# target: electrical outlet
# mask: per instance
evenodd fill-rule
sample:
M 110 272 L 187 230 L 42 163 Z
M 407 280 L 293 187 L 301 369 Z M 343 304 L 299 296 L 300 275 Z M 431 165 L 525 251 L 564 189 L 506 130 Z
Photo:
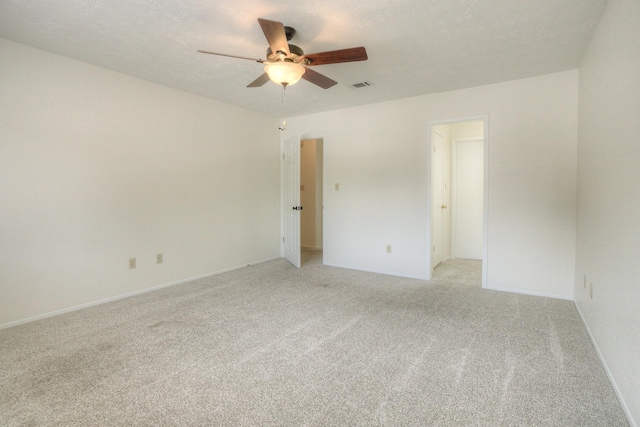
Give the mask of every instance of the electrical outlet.
M 590 298 L 593 298 L 593 285 L 594 284 L 590 283 Z
M 392 254 L 392 247 L 391 245 L 387 245 L 386 248 L 386 252 L 390 254 L 391 252 Z
M 136 268 L 136 258 L 130 258 L 129 261 L 129 269 L 133 269 Z
M 156 256 L 156 263 L 159 264 L 163 263 L 163 255 L 162 253 L 158 253 Z

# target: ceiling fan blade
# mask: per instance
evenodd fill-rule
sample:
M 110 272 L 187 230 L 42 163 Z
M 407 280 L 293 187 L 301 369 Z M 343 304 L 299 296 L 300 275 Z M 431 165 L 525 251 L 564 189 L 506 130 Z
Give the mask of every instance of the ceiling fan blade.
M 269 44 L 272 52 L 276 53 L 279 51 L 284 52 L 288 57 L 290 54 L 287 38 L 283 24 L 280 22 L 258 18 L 258 21 Z
M 249 87 L 260 87 L 270 80 L 270 79 L 267 73 L 263 73 L 262 75 L 248 85 L 246 86 Z
M 352 48 L 304 55 L 303 58 L 312 61 L 305 65 L 313 66 L 318 65 L 341 63 L 348 62 L 363 61 L 368 59 L 366 51 L 364 47 L 358 47 Z
M 199 53 L 211 54 L 213 55 L 229 57 L 234 58 L 251 60 L 256 62 L 263 63 L 264 63 L 264 60 L 240 56 L 214 52 L 203 50 L 198 50 Z
M 305 67 L 305 72 L 302 76 L 302 78 L 324 89 L 327 89 L 337 84 L 337 82 L 309 68 Z

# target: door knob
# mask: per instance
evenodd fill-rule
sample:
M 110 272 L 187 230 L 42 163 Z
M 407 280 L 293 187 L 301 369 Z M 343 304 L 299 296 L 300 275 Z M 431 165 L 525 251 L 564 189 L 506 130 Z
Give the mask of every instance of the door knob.
M 446 205 L 442 205 L 442 209 L 446 209 L 448 207 Z

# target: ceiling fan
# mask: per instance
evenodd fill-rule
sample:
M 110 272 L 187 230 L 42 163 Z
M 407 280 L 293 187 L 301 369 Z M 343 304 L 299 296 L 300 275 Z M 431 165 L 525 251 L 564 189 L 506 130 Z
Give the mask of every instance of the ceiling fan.
M 367 54 L 364 47 L 359 47 L 309 54 L 305 54 L 300 47 L 287 43 L 296 35 L 296 30 L 290 27 L 286 27 L 280 22 L 259 18 L 257 19 L 269 44 L 266 54 L 266 60 L 226 54 L 202 50 L 197 51 L 201 53 L 251 60 L 260 63 L 266 64 L 262 75 L 248 85 L 247 87 L 260 87 L 270 80 L 284 87 L 294 84 L 302 78 L 322 88 L 327 89 L 337 84 L 337 82 L 309 68 L 311 66 L 368 60 Z

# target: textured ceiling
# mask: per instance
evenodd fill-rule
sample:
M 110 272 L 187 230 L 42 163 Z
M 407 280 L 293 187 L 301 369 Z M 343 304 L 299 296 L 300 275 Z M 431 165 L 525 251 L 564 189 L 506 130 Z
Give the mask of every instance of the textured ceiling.
M 544 0 L 528 1 L 494 0 L 326 0 L 315 2 L 279 0 L 0 0 L 0 37 L 165 85 L 274 116 L 293 116 L 376 102 L 475 86 L 578 68 L 583 53 L 606 5 L 607 0 Z M 258 17 L 279 21 L 298 30 L 292 42 L 310 53 L 360 46 L 366 46 L 369 61 L 317 66 L 315 70 L 340 83 L 326 91 L 304 80 L 287 89 L 284 110 L 280 102 L 280 88 L 271 82 L 260 88 L 245 87 L 262 73 L 262 65 L 251 61 L 200 54 L 195 50 L 202 49 L 264 59 L 268 45 L 257 22 Z M 349 85 L 366 80 L 372 82 L 372 87 L 354 89 Z

